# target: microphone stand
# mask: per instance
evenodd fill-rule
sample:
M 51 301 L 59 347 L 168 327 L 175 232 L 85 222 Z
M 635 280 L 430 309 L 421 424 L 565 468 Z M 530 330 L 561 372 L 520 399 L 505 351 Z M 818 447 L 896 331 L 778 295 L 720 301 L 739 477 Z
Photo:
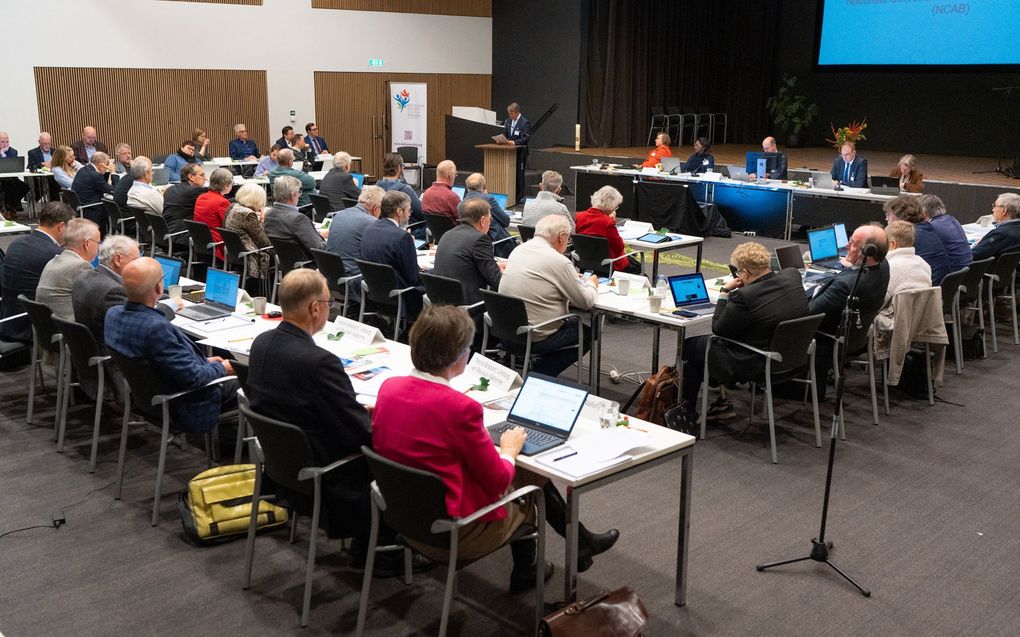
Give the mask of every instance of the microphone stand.
M 868 248 L 875 248 L 869 245 L 865 247 L 861 263 L 845 305 L 838 334 L 843 337 L 843 346 L 838 364 L 840 372 L 836 387 L 836 406 L 833 416 L 826 477 L 821 516 L 820 530 L 817 538 L 811 538 L 812 549 L 807 556 L 756 565 L 756 570 L 760 571 L 788 564 L 809 560 L 825 563 L 855 587 L 864 597 L 870 597 L 871 593 L 843 571 L 829 559 L 830 551 L 833 547 L 833 542 L 825 540 L 825 535 L 836 446 L 837 434 L 843 415 L 843 397 L 848 357 L 846 345 L 849 341 L 851 321 L 855 319 L 860 330 L 860 314 L 856 292 L 862 274 L 866 265 Z

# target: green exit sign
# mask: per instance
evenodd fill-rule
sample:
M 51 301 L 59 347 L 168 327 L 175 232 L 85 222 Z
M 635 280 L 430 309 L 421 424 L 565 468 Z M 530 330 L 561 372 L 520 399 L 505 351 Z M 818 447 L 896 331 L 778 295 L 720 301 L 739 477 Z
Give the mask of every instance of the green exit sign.
M 370 67 L 380 67 L 384 66 L 384 60 L 382 59 L 370 59 L 368 63 L 369 68 Z

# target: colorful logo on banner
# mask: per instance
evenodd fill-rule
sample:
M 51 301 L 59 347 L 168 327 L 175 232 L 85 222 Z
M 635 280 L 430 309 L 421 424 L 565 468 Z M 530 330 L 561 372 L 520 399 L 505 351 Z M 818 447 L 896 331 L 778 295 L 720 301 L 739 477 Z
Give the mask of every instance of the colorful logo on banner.
M 410 93 L 406 88 L 399 93 L 394 95 L 395 102 L 399 105 L 401 113 L 405 108 L 410 102 L 411 98 Z

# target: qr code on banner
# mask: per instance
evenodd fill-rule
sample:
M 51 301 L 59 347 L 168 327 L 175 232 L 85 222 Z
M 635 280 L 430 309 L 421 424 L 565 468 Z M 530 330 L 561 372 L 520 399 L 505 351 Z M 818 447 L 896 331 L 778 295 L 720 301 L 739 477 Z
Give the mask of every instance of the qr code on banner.
M 407 141 L 411 141 L 413 138 L 413 131 L 409 130 L 405 130 L 404 133 L 404 140 Z

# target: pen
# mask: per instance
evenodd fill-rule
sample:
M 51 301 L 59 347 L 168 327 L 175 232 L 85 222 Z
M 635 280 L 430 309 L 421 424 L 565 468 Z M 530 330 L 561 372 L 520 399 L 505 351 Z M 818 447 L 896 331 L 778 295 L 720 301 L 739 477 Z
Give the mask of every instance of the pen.
M 573 452 L 558 457 L 553 459 L 553 462 L 557 462 L 564 459 L 577 455 L 578 451 L 571 451 Z
M 251 336 L 246 338 L 241 338 L 228 340 L 228 343 L 234 343 L 246 341 L 253 340 Z

